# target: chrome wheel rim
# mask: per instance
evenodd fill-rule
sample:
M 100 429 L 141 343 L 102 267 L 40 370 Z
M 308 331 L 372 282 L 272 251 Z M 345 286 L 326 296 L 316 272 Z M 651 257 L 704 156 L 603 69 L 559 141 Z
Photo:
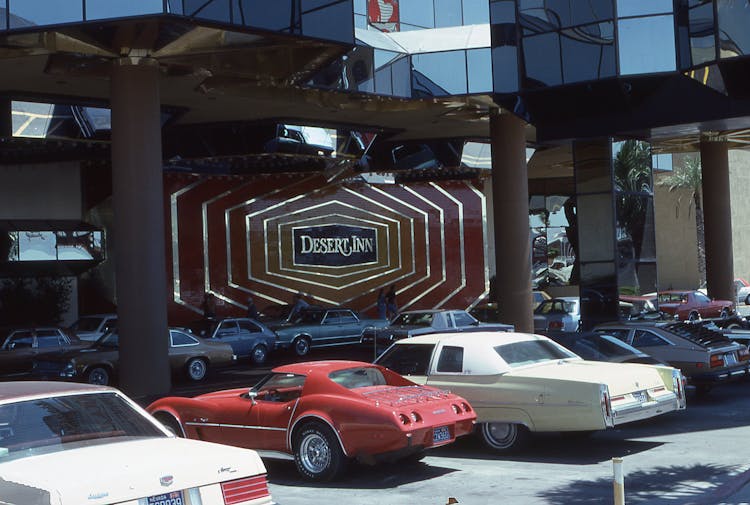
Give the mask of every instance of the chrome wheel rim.
M 316 433 L 309 434 L 304 437 L 300 446 L 300 460 L 305 469 L 314 474 L 319 474 L 326 470 L 330 464 L 331 460 L 331 453 L 329 445 L 323 437 Z
M 492 444 L 494 446 L 501 448 L 506 448 L 512 446 L 516 436 L 517 427 L 513 424 L 507 423 L 486 423 L 483 428 L 486 437 Z
M 254 349 L 253 354 L 253 358 L 255 362 L 260 363 L 264 361 L 265 361 L 266 353 L 264 348 L 259 346 Z
M 105 370 L 99 369 L 95 369 L 90 373 L 89 378 L 89 383 L 97 385 L 108 385 L 108 375 Z
M 309 346 L 307 342 L 304 338 L 299 338 L 296 345 L 296 350 L 299 355 L 303 355 L 307 353 L 309 349 Z
M 189 368 L 189 373 L 191 378 L 195 380 L 202 379 L 205 375 L 206 371 L 206 367 L 202 360 L 195 360 L 190 363 Z

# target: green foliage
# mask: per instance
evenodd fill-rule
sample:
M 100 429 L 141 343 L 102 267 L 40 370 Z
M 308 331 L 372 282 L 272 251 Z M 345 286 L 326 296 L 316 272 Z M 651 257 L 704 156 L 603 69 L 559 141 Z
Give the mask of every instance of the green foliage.
M 7 278 L 0 280 L 0 325 L 4 326 L 25 325 L 59 325 L 69 307 L 72 288 L 72 281 L 67 278 L 51 278 Z

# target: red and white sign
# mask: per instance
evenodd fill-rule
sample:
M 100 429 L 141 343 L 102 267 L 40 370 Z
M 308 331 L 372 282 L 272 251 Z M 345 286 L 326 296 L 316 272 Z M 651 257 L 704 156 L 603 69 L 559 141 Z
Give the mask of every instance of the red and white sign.
M 395 32 L 400 31 L 399 9 L 398 0 L 368 0 L 368 17 L 370 25 L 384 32 Z

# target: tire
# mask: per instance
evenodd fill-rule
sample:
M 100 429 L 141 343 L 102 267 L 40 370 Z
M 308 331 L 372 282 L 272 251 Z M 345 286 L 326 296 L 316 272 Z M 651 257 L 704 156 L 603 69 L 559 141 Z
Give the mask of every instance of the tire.
M 299 336 L 293 341 L 292 348 L 294 352 L 297 356 L 304 356 L 308 354 L 311 346 L 309 338 L 304 336 Z
M 528 440 L 529 436 L 528 429 L 523 425 L 511 423 L 481 423 L 479 429 L 483 441 L 490 449 L 500 452 L 510 452 L 518 450 L 524 446 Z
M 728 309 L 724 308 L 725 309 L 722 309 L 719 317 L 722 319 L 726 319 L 729 317 L 729 313 Z
M 267 347 L 263 344 L 259 344 L 254 347 L 252 351 L 250 356 L 251 360 L 254 365 L 262 365 L 266 362 L 268 355 L 268 351 Z
M 750 305 L 750 293 L 745 299 L 745 305 Z
M 177 437 L 184 438 L 183 432 L 179 423 L 174 417 L 168 414 L 159 412 L 161 413 L 155 413 L 154 417 L 169 431 Z
M 329 481 L 334 479 L 342 473 L 346 466 L 347 460 L 337 439 L 329 427 L 317 422 L 312 422 L 302 426 L 294 435 L 294 460 L 300 474 L 309 480 L 318 481 Z
M 208 368 L 207 363 L 204 359 L 200 358 L 191 358 L 186 365 L 186 374 L 189 379 L 193 381 L 202 381 L 206 377 Z
M 687 319 L 688 321 L 692 322 L 696 321 L 700 319 L 700 316 L 698 312 L 692 311 L 694 312 L 690 312 Z
M 86 374 L 86 380 L 89 384 L 102 385 L 111 385 L 111 376 L 110 372 L 106 367 L 102 366 L 95 366 L 89 370 Z

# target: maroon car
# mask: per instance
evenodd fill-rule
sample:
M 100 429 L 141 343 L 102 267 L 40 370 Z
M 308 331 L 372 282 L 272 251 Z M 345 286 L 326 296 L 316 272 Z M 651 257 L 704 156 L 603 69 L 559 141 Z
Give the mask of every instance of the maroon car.
M 734 302 L 727 300 L 713 300 L 699 291 L 674 291 L 664 291 L 658 293 L 658 306 L 659 310 L 672 316 L 678 320 L 685 320 L 694 321 L 699 319 L 712 318 L 726 318 L 733 314 L 735 309 Z

